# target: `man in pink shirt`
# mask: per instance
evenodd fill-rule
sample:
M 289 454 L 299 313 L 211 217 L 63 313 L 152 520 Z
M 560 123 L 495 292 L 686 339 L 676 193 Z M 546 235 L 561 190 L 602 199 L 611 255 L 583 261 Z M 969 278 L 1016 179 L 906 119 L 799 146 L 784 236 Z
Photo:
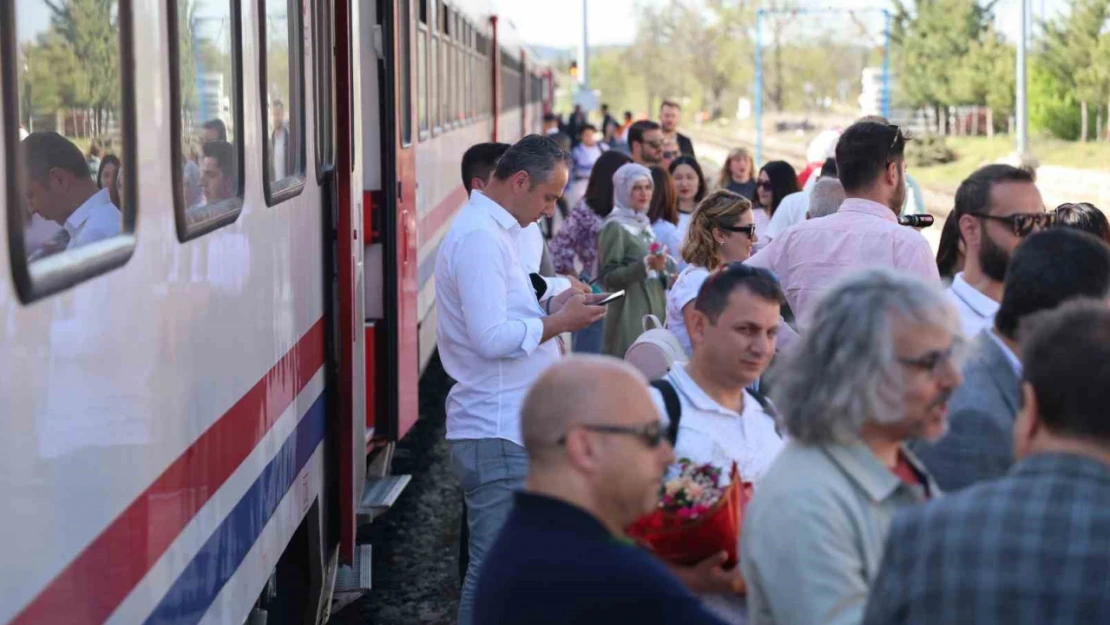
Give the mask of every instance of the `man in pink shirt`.
M 939 275 L 930 246 L 917 230 L 898 225 L 898 216 L 907 194 L 904 152 L 906 140 L 898 126 L 862 121 L 851 126 L 841 135 L 836 148 L 836 160 L 840 179 L 847 198 L 835 214 L 801 223 L 780 234 L 768 246 L 748 260 L 748 264 L 769 269 L 779 278 L 788 302 L 800 326 L 806 326 L 820 296 L 840 278 L 855 269 L 878 266 L 903 270 L 939 284 Z

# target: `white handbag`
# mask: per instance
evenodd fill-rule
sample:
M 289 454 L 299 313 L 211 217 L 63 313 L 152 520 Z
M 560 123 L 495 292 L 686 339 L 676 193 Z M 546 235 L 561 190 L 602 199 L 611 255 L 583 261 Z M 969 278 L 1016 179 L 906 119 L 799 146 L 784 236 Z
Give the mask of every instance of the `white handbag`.
M 656 316 L 648 314 L 642 320 L 644 331 L 627 350 L 624 359 L 638 369 L 651 381 L 665 376 L 676 362 L 686 363 L 688 359 L 685 350 L 677 338 L 670 330 L 666 329 Z

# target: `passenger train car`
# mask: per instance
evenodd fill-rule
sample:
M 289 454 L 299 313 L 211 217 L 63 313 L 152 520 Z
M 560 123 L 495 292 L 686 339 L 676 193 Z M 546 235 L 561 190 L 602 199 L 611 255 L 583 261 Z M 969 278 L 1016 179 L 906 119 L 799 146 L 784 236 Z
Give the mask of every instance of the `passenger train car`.
M 552 74 L 535 63 L 526 44 L 480 0 L 7 0 L 0 4 L 0 209 L 0 359 L 2 548 L 0 622 L 16 624 L 322 622 L 327 618 L 338 565 L 356 561 L 355 526 L 385 511 L 405 482 L 389 472 L 393 446 L 417 419 L 417 380 L 434 351 L 434 258 L 439 243 L 465 198 L 458 169 L 462 152 L 476 141 L 511 141 L 538 129 L 552 96 Z

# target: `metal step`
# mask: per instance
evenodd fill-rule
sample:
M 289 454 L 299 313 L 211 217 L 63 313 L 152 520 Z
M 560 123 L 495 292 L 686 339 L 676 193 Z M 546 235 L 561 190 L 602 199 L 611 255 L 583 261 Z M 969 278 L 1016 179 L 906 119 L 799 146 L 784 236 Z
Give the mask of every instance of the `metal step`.
M 355 547 L 353 565 L 339 566 L 336 572 L 335 581 L 330 611 L 333 615 L 355 601 L 372 587 L 371 567 L 372 561 L 372 546 L 368 544 L 360 544 Z
M 367 523 L 389 510 L 411 480 L 412 475 L 388 475 L 374 479 L 368 479 L 358 507 L 358 519 L 360 523 Z

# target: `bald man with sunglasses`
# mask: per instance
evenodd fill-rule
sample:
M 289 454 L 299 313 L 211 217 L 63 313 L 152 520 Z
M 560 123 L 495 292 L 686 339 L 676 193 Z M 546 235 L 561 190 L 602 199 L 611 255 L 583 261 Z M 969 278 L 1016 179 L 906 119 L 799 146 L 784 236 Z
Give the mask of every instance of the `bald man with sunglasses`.
M 515 494 L 514 508 L 482 565 L 473 620 L 484 625 L 592 623 L 685 624 L 721 624 L 658 559 L 630 543 L 624 536 L 624 528 L 655 507 L 662 476 L 675 457 L 642 375 L 624 361 L 598 356 L 574 356 L 553 365 L 538 379 L 523 403 L 521 428 L 529 462 L 526 489 Z

